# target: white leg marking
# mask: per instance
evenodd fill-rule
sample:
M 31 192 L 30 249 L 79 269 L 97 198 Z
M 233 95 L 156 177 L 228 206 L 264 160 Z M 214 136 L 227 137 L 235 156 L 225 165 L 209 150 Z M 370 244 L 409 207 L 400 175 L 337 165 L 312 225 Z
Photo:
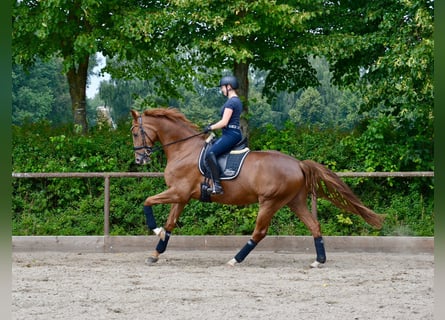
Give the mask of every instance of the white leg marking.
M 165 236 L 166 232 L 164 228 L 163 227 L 158 228 L 160 227 L 157 228 L 153 230 L 156 235 L 160 237 L 159 238 L 163 241 L 165 241 Z

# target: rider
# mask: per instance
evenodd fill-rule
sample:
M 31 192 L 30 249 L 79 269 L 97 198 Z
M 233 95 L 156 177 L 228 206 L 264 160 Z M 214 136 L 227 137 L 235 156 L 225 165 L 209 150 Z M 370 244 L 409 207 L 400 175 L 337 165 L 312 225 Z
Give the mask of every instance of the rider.
M 207 133 L 212 130 L 222 129 L 222 136 L 216 140 L 206 154 L 206 161 L 211 173 L 213 181 L 213 188 L 208 190 L 213 194 L 223 194 L 223 189 L 220 182 L 220 170 L 216 159 L 219 156 L 230 151 L 236 144 L 242 140 L 242 134 L 240 128 L 240 118 L 243 108 L 242 103 L 236 91 L 239 86 L 237 78 L 233 76 L 224 76 L 220 81 L 219 85 L 223 95 L 228 98 L 220 110 L 221 118 L 218 122 L 209 125 L 204 128 L 204 132 Z

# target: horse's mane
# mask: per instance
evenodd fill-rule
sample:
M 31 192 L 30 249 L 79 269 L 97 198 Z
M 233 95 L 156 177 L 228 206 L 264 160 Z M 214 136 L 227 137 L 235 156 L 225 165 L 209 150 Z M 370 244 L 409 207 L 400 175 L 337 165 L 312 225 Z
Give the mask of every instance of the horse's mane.
M 152 109 L 148 109 L 144 111 L 144 115 L 154 117 L 164 117 L 170 120 L 175 122 L 179 121 L 185 124 L 189 127 L 194 130 L 198 130 L 198 126 L 193 123 L 185 117 L 185 115 L 175 108 L 156 108 Z

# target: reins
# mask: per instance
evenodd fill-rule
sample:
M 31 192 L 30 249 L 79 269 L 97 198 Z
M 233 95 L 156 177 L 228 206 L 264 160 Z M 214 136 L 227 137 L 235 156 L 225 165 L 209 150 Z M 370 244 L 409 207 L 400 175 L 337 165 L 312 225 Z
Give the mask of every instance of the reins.
M 200 135 L 207 133 L 203 131 L 198 133 L 181 139 L 174 141 L 173 142 L 162 145 L 157 148 L 158 149 L 179 143 L 186 141 Z
M 160 146 L 152 147 L 148 146 L 146 142 L 145 137 L 146 137 L 150 140 L 152 144 L 154 144 L 152 140 L 146 133 L 143 127 L 142 120 L 142 116 L 139 116 L 139 121 L 140 131 L 143 138 L 143 146 L 133 147 L 134 151 L 137 151 L 143 149 L 145 150 L 145 154 L 147 157 L 153 153 L 165 147 L 166 147 L 179 143 L 186 141 L 200 135 L 207 133 L 203 131 L 192 135 L 172 142 L 165 144 L 161 144 Z M 147 150 L 149 151 L 147 154 Z

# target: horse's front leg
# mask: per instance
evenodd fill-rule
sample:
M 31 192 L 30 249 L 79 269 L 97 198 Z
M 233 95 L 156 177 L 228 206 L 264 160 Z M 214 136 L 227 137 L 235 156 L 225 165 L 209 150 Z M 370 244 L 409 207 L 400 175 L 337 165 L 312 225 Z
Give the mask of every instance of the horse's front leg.
M 182 205 L 178 210 L 180 215 L 183 208 L 190 198 L 188 197 L 181 196 L 177 189 L 170 188 L 156 195 L 147 198 L 144 202 L 144 212 L 148 228 L 163 239 L 165 234 L 163 231 L 163 228 L 158 228 L 155 218 L 154 218 L 152 206 L 156 204 L 168 204 Z M 174 209 L 173 205 L 170 214 L 172 216 Z
M 189 200 L 189 198 L 175 188 L 170 188 L 156 195 L 147 198 L 144 202 L 144 212 L 148 228 L 160 237 L 160 240 L 153 255 L 147 259 L 146 263 L 153 263 L 158 261 L 158 256 L 166 250 L 170 235 L 175 226 L 176 222 L 180 215 L 184 207 Z M 152 205 L 155 204 L 172 204 L 167 222 L 165 225 L 165 229 L 157 225 L 153 212 Z M 184 187 L 183 190 L 187 190 Z
M 164 226 L 164 228 L 158 228 L 154 219 L 153 215 L 151 210 L 151 217 L 147 217 L 147 226 L 150 219 L 151 221 L 151 226 L 149 226 L 160 238 L 155 250 L 150 257 L 147 258 L 146 263 L 151 264 L 156 263 L 159 259 L 159 255 L 165 252 L 171 235 L 172 230 L 173 230 L 180 215 L 186 203 L 175 203 L 171 205 L 170 212 L 167 221 Z M 159 229 L 158 233 L 156 232 L 156 228 Z M 144 205 L 144 212 L 146 207 L 149 207 Z

